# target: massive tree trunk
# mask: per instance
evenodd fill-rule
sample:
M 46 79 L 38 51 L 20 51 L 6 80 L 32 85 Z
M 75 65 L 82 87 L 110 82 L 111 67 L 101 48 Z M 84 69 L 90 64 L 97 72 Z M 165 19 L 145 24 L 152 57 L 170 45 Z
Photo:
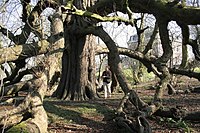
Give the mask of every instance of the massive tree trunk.
M 65 40 L 66 38 L 65 44 L 66 50 L 64 51 L 62 63 L 62 74 L 61 81 L 56 92 L 53 94 L 57 97 L 63 99 L 77 100 L 81 100 L 92 99 L 96 97 L 96 93 L 95 80 L 96 82 L 95 73 L 95 48 L 94 50 L 95 45 L 95 41 L 94 36 L 90 35 L 85 36 L 85 35 L 78 34 L 76 31 L 79 27 L 85 27 L 90 25 L 90 23 L 88 23 L 86 19 L 76 16 L 70 16 L 69 14 L 68 19 L 65 20 L 66 22 L 65 29 Z M 90 5 L 92 1 L 84 1 L 85 3 L 80 2 L 82 1 L 75 0 L 74 3 L 76 7 L 80 9 L 84 9 L 84 5 Z

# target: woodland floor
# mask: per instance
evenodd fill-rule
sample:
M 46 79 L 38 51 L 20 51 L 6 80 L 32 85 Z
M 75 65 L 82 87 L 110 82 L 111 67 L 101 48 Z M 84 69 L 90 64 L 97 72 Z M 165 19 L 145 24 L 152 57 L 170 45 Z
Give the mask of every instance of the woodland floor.
M 117 126 L 113 120 L 114 116 L 114 112 L 124 94 L 117 91 L 115 91 L 111 98 L 107 99 L 101 98 L 97 100 L 93 100 L 81 102 L 63 101 L 58 100 L 49 98 L 46 98 L 44 105 L 49 117 L 49 124 L 48 131 L 51 133 L 127 133 L 125 130 Z M 184 133 L 188 132 L 199 133 L 200 131 L 200 122 L 181 121 L 176 121 L 172 119 L 168 118 L 169 119 L 152 116 L 152 117 L 148 119 L 152 127 L 153 133 Z M 163 103 L 167 107 L 178 107 L 176 106 L 182 107 L 188 111 L 200 111 L 200 94 L 194 93 L 173 95 L 169 96 L 166 92 Z M 200 86 L 200 82 L 196 80 L 187 78 L 179 78 L 178 84 L 176 88 L 184 90 L 188 88 L 188 86 L 192 87 L 193 86 Z M 142 99 L 146 101 L 150 101 L 153 95 L 155 90 L 149 89 L 148 84 L 144 87 L 135 89 Z M 13 107 L 7 106 L 0 106 L 0 110 L 5 108 L 9 110 L 9 109 Z M 103 96 L 103 94 L 101 91 L 100 95 Z
M 52 133 L 69 133 L 67 132 L 76 133 L 126 133 L 126 131 L 116 125 L 113 120 L 114 116 L 114 111 L 117 107 L 119 103 L 121 98 L 123 97 L 123 93 L 115 92 L 114 93 L 111 98 L 107 99 L 100 98 L 100 99 L 92 101 L 80 102 L 71 102 L 48 100 L 47 99 L 46 104 L 51 105 L 49 104 L 57 105 L 58 109 L 54 113 L 63 111 L 64 114 L 61 113 L 60 116 L 64 119 L 71 120 L 68 124 L 61 121 L 54 121 L 49 124 L 49 131 Z M 151 125 L 152 125 L 152 129 L 153 133 L 184 133 L 188 132 L 199 133 L 200 131 L 200 122 L 181 121 L 176 121 L 172 119 L 168 118 L 162 118 L 154 116 L 148 119 Z M 191 93 L 187 94 L 176 94 L 170 96 L 166 93 L 164 96 L 163 104 L 168 107 L 178 107 L 176 106 L 182 107 L 188 111 L 200 111 L 200 94 Z M 188 88 L 189 85 L 191 87 L 196 86 L 200 86 L 200 83 L 196 80 L 188 78 L 180 78 L 176 87 L 176 89 L 180 89 L 184 90 Z M 150 101 L 153 95 L 155 90 L 149 89 L 147 87 L 143 88 L 139 88 L 135 91 L 146 101 Z M 72 116 L 65 116 L 66 110 Z M 75 119 L 74 118 L 75 116 L 79 116 Z M 54 112 L 48 111 L 52 114 Z M 100 92 L 101 96 L 104 95 Z

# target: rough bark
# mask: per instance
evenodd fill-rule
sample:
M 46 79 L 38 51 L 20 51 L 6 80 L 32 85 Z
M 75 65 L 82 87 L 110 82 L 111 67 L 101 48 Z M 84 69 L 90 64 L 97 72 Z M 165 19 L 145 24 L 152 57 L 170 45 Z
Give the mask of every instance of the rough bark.
M 132 132 L 147 133 L 151 133 L 152 131 L 150 130 L 152 130 L 149 123 L 145 117 L 146 117 L 146 114 L 139 110 L 143 110 L 147 105 L 143 104 L 142 106 L 140 105 L 136 105 L 137 101 L 140 100 L 136 95 L 138 95 L 132 90 L 123 97 L 116 111 L 117 117 L 116 116 L 115 120 L 119 126 L 121 126 L 127 129 Z M 133 110 L 129 112 L 130 111 L 125 111 L 128 110 L 126 107 L 128 103 L 130 103 L 136 107 L 136 109 L 135 111 Z
M 110 37 L 102 28 L 103 27 L 97 27 L 99 28 L 95 28 L 88 31 L 91 32 L 95 35 L 98 35 L 106 44 L 108 48 L 110 53 L 111 62 L 111 68 L 114 72 L 116 75 L 118 81 L 124 93 L 127 94 L 131 91 L 132 96 L 131 99 L 132 99 L 131 102 L 139 109 L 140 109 L 147 105 L 141 100 L 135 92 L 134 90 L 131 90 L 131 88 L 126 79 L 123 73 L 121 66 L 121 64 L 119 56 L 119 52 L 114 42 Z
M 122 67 L 121 69 L 121 64 L 119 56 L 119 53 L 114 41 L 113 41 L 107 33 L 100 27 L 97 29 L 92 30 L 93 34 L 98 35 L 106 44 L 108 48 L 110 53 L 111 63 L 111 68 L 115 73 L 120 85 L 122 88 L 125 94 L 126 93 L 131 89 L 129 88 L 131 88 L 123 74 Z
M 39 132 L 43 133 L 47 132 L 47 124 L 48 126 L 47 120 L 47 116 L 45 111 L 42 105 L 43 103 L 43 99 L 47 90 L 47 78 L 45 74 L 43 73 L 44 74 L 40 75 L 41 77 L 33 81 L 29 82 L 29 85 L 30 93 L 29 93 L 21 104 L 15 108 L 6 112 L 3 113 L 5 114 L 0 116 L 0 120 L 1 130 L 3 131 L 8 128 L 11 127 L 8 131 L 14 131 L 19 132 L 22 130 L 29 132 Z M 19 123 L 24 120 L 26 120 L 20 124 L 24 126 L 20 128 L 18 128 L 16 127 L 20 126 L 15 124 L 19 124 Z M 15 125 L 17 126 L 12 126 Z
M 188 112 L 182 109 L 178 108 L 172 108 L 168 109 L 163 110 L 165 109 L 161 110 L 163 109 L 161 109 L 154 113 L 154 115 L 164 117 L 171 118 L 176 120 L 180 120 L 180 119 L 184 120 L 199 121 L 200 121 L 200 112 Z
M 96 94 L 96 89 L 95 82 L 96 84 L 95 71 L 95 64 L 94 55 L 95 57 L 94 41 L 95 41 L 92 35 L 87 35 L 87 36 L 79 34 L 76 32 L 79 26 L 80 27 L 86 27 L 90 25 L 90 22 L 83 18 L 69 15 L 66 20 L 67 25 L 65 25 L 65 39 L 66 37 L 65 44 L 66 50 L 64 51 L 62 63 L 63 63 L 62 67 L 62 74 L 61 81 L 54 95 L 55 96 L 62 99 L 79 100 L 93 99 L 93 98 L 97 97 Z M 80 9 L 84 9 L 85 7 L 83 5 L 87 4 L 80 1 L 75 0 L 74 3 L 75 6 Z M 83 1 L 88 3 L 90 1 Z
M 163 55 L 156 61 L 158 61 L 160 65 L 161 64 L 165 65 L 168 62 L 171 57 L 173 53 L 171 44 L 170 43 L 168 29 L 167 30 L 168 24 L 168 20 L 164 19 L 163 20 L 161 16 L 157 18 L 158 20 L 158 24 L 160 37 L 163 50 Z
M 25 82 L 20 82 L 13 85 L 8 86 L 1 89 L 0 91 L 0 95 L 3 96 L 13 95 L 18 93 L 20 91 L 28 90 L 28 87 L 26 87 L 26 82 L 28 81 L 23 81 Z
M 114 92 L 116 89 L 118 85 L 118 82 L 115 74 L 113 72 L 112 74 L 112 81 L 111 88 L 111 92 Z
M 132 12 L 141 13 L 147 13 L 155 15 L 153 16 L 157 16 L 158 15 L 163 17 L 164 18 L 169 19 L 169 21 L 180 21 L 185 23 L 186 24 L 199 24 L 200 22 L 200 20 L 197 18 L 200 16 L 200 12 L 199 8 L 189 7 L 185 6 L 187 7 L 182 8 L 176 5 L 174 6 L 170 6 L 168 2 L 169 1 L 165 1 L 159 0 L 161 1 L 153 0 L 130 0 L 132 1 L 128 1 L 128 3 L 129 7 Z M 95 5 L 87 9 L 92 12 L 98 13 L 101 15 L 106 15 L 114 11 L 115 10 L 120 11 L 126 13 L 127 11 L 126 5 L 125 2 L 127 1 L 119 0 L 115 0 L 111 1 L 105 0 L 101 0 L 103 1 L 98 1 Z M 194 15 L 198 17 L 193 17 Z M 116 6 L 111 6 L 114 5 Z
M 4 83 L 4 87 L 15 84 L 16 83 L 20 82 L 23 77 L 28 74 L 31 74 L 33 78 L 35 75 L 35 70 L 40 69 L 44 69 L 44 66 L 38 66 L 36 67 L 32 67 L 31 69 L 27 69 L 23 71 L 18 72 L 20 71 L 19 70 L 13 73 L 12 73 L 11 77 L 4 78 L 6 79 L 4 80 L 3 78 Z M 6 80 L 8 80 L 9 78 L 9 82 L 6 82 Z M 17 75 L 12 75 L 15 74 Z M 17 66 L 16 68 L 18 68 Z
M 40 24 L 38 20 L 40 19 L 40 15 L 44 9 L 48 6 L 55 7 L 55 5 L 50 3 L 50 1 L 46 1 L 45 3 L 39 1 L 35 7 L 31 10 L 30 5 L 30 0 L 23 0 L 25 1 L 21 1 L 21 2 L 23 9 L 22 20 L 25 24 L 21 30 L 21 34 L 15 35 L 10 31 L 4 27 L 0 26 L 0 31 L 15 44 L 14 47 L 5 48 L 0 50 L 1 52 L 1 57 L 0 64 L 4 63 L 5 62 L 9 62 L 14 61 L 16 67 L 10 76 L 3 80 L 6 81 L 12 81 L 15 77 L 19 82 L 20 78 L 20 74 L 17 78 L 17 74 L 20 69 L 24 67 L 26 58 L 34 56 L 40 54 L 46 53 L 48 46 L 48 42 L 45 41 L 45 40 L 37 42 L 32 44 L 24 45 L 28 38 L 31 32 L 35 33 L 39 39 L 43 37 L 43 32 L 40 28 Z M 16 46 L 16 45 L 20 45 L 21 46 Z M 10 54 L 9 56 L 7 55 Z
M 116 88 L 118 84 L 118 83 L 116 75 L 112 69 L 111 68 L 112 76 L 112 80 L 111 87 L 111 91 L 112 93 L 115 89 L 116 91 Z M 108 53 L 108 65 L 111 66 L 112 65 L 110 56 L 109 55 Z
M 65 40 L 64 42 L 64 30 L 62 18 L 62 14 L 59 12 L 57 12 L 52 15 L 50 20 L 51 22 L 51 36 L 50 43 L 51 43 L 48 50 L 48 53 L 46 54 L 48 62 L 49 67 L 48 70 L 48 90 L 48 95 L 52 95 L 56 88 L 55 89 L 54 85 L 56 81 L 60 76 L 61 71 L 61 67 L 63 52 Z
M 156 38 L 158 31 L 158 24 L 156 21 L 155 26 L 153 32 L 150 39 L 147 44 L 143 52 L 143 54 L 147 54 L 150 49 L 152 49 L 152 47 Z
M 182 59 L 181 63 L 180 68 L 187 68 L 188 64 L 188 52 L 187 47 L 189 36 L 189 27 L 186 25 L 179 22 L 180 23 L 178 23 L 181 28 L 182 32 Z
M 61 81 L 56 92 L 55 92 L 54 96 L 57 96 L 58 98 L 76 100 L 84 100 L 88 98 L 94 99 L 96 92 L 95 82 L 96 80 L 94 73 L 95 73 L 94 60 L 89 54 L 89 53 L 93 52 L 94 54 L 94 50 L 91 42 L 86 42 L 89 44 L 84 44 L 86 43 L 84 38 L 76 38 L 77 35 L 74 35 L 71 39 L 71 46 L 69 51 L 64 51 L 63 60 L 62 59 L 63 64 Z M 80 40 L 80 42 L 76 42 L 76 40 Z M 92 36 L 88 37 L 88 39 L 93 37 Z M 92 51 L 87 51 L 90 50 Z
M 48 50 L 47 56 L 45 61 L 40 63 L 43 67 L 45 69 L 40 69 L 38 66 L 38 69 L 34 71 L 37 79 L 29 81 L 27 86 L 28 86 L 30 92 L 22 103 L 14 109 L 8 112 L 7 112 L 5 116 L 1 116 L 1 121 L 2 131 L 6 128 L 11 127 L 8 131 L 8 132 L 22 130 L 25 132 L 37 132 L 46 133 L 47 131 L 47 116 L 45 111 L 43 107 L 43 99 L 50 86 L 50 82 L 56 72 L 61 70 L 60 69 L 59 64 L 60 64 L 59 57 L 61 57 L 62 53 L 62 51 L 55 51 L 58 49 L 63 49 L 64 43 L 64 38 L 61 36 L 64 34 L 60 34 L 58 33 L 63 32 L 63 26 L 60 14 L 58 13 L 53 16 L 52 21 L 52 31 L 53 37 L 55 37 L 54 34 L 59 34 L 59 37 L 57 38 L 51 38 L 52 40 Z M 18 125 L 14 126 L 12 126 L 16 124 Z
M 41 40 L 41 41 L 35 43 L 22 45 L 17 45 L 13 47 L 5 48 L 0 49 L 0 64 L 7 62 L 11 62 L 12 61 L 24 59 L 30 57 L 37 55 L 43 54 L 47 52 L 48 50 L 49 42 L 45 40 Z M 8 55 L 9 52 L 9 57 Z
M 14 78 L 15 79 L 18 74 L 19 70 L 24 67 L 26 63 L 25 64 L 25 60 L 21 60 L 17 61 L 17 62 L 14 68 L 12 69 L 11 70 L 11 74 L 10 75 L 6 75 L 8 76 L 3 79 L 3 83 L 7 82 L 7 81 L 11 82 Z M 10 67 L 10 64 L 9 65 Z

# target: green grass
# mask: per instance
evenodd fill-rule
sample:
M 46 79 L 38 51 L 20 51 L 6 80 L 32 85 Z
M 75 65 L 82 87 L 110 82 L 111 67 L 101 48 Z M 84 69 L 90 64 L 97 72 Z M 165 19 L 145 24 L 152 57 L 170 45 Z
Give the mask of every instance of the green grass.
M 45 111 L 46 109 L 48 116 L 50 124 L 55 122 L 58 123 L 67 123 L 80 124 L 82 119 L 86 119 L 86 117 L 106 117 L 109 119 L 115 118 L 114 117 L 114 111 L 109 108 L 103 107 L 103 106 L 99 104 L 95 104 L 83 102 L 62 101 L 61 101 L 49 99 L 46 99 L 44 103 Z
M 131 69 L 127 68 L 128 69 L 124 69 L 123 71 L 126 76 L 127 80 L 129 81 L 133 81 L 133 74 Z
M 188 123 L 181 119 L 177 120 L 175 120 L 172 118 L 160 118 L 160 121 L 158 122 L 168 124 L 169 127 L 176 127 L 183 130 L 185 133 L 189 133 L 192 132 L 192 128 L 190 128 Z
M 16 125 L 12 127 L 7 131 L 5 132 L 10 133 L 29 133 L 29 131 L 27 129 L 27 125 L 23 122 L 21 123 Z
M 194 72 L 196 72 L 200 73 L 200 68 L 199 67 L 195 67 L 194 70 Z
M 151 80 L 155 79 L 155 74 L 154 76 L 153 72 L 148 73 L 146 70 L 143 76 L 144 76 L 144 82 L 149 81 L 153 81 Z
M 143 75 L 142 79 L 143 77 L 143 82 L 151 81 L 151 80 L 155 79 L 155 74 L 154 76 L 153 72 L 148 73 L 145 68 Z M 133 82 L 134 81 L 133 76 L 132 69 L 128 68 L 124 69 L 123 70 L 123 71 L 126 77 L 129 82 Z

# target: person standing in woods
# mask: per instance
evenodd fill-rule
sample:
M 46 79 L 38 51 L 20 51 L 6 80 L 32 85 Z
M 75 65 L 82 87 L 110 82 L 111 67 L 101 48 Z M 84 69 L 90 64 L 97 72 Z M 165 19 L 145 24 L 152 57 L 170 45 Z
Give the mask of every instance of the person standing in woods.
M 110 70 L 110 67 L 108 66 L 106 66 L 105 69 L 102 74 L 103 84 L 104 94 L 105 100 L 107 97 L 111 97 L 111 84 L 112 74 Z

